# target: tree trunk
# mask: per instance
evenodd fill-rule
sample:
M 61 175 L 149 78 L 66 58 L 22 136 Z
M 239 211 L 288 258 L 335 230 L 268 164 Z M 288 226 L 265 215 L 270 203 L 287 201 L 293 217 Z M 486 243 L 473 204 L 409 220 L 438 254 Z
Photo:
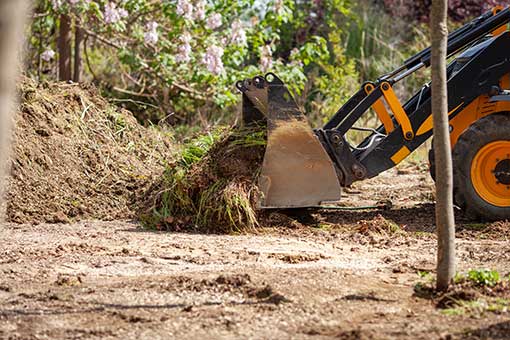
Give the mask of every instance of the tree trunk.
M 73 81 L 79 83 L 81 78 L 82 60 L 81 47 L 84 36 L 84 34 L 83 30 L 79 25 L 79 23 L 77 23 L 75 29 L 74 62 L 74 70 Z
M 447 26 L 447 0 L 432 0 L 431 17 L 431 23 L 432 57 L 431 61 L 432 81 L 432 102 L 434 141 L 434 152 L 436 163 L 436 221 L 438 241 L 437 285 L 437 289 L 443 291 L 448 288 L 455 274 L 455 227 L 453 205 L 453 181 L 448 114 L 447 77 L 446 72 L 447 38 L 448 33 Z
M 43 41 L 42 30 L 39 30 L 38 35 L 38 44 L 37 63 L 37 80 L 39 81 L 41 80 L 42 70 L 42 60 L 41 55 L 43 52 Z
M 15 110 L 15 101 L 14 97 L 15 83 L 20 59 L 19 55 L 22 47 L 23 27 L 26 17 L 27 6 L 25 0 L 2 0 L 0 3 L 0 101 L 0 221 L 3 221 L 4 213 L 2 202 L 4 183 L 8 167 L 7 162 L 10 152 L 11 127 L 13 119 L 13 113 Z
M 58 41 L 59 63 L 59 80 L 64 81 L 72 80 L 71 57 L 71 41 L 72 37 L 71 24 L 71 20 L 68 15 L 62 14 L 60 17 L 60 25 Z

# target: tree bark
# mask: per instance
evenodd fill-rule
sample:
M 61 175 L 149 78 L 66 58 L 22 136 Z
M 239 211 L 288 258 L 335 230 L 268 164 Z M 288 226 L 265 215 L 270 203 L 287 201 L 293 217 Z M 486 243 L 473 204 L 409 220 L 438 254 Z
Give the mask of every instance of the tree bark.
M 446 66 L 447 48 L 447 0 L 432 0 L 430 28 L 431 28 L 432 52 L 431 66 L 432 76 L 432 101 L 434 144 L 434 152 L 436 163 L 436 221 L 438 241 L 437 284 L 437 289 L 441 291 L 447 290 L 455 274 L 455 226 L 453 206 L 453 185 L 452 162 L 449 128 Z
M 14 95 L 16 77 L 20 64 L 20 53 L 22 45 L 23 29 L 27 11 L 27 3 L 23 0 L 2 0 L 0 3 L 0 102 L 0 221 L 2 221 L 4 216 L 4 211 L 2 203 L 3 195 L 3 189 L 8 167 L 7 165 L 10 152 L 11 129 L 15 108 L 15 102 Z
M 60 24 L 58 41 L 59 63 L 59 80 L 64 81 L 72 80 L 71 55 L 71 43 L 72 37 L 71 24 L 71 20 L 68 15 L 62 14 L 60 17 Z
M 76 82 L 80 82 L 81 79 L 82 61 L 81 47 L 84 36 L 84 32 L 82 28 L 77 24 L 75 28 L 74 55 L 74 68 L 73 81 Z

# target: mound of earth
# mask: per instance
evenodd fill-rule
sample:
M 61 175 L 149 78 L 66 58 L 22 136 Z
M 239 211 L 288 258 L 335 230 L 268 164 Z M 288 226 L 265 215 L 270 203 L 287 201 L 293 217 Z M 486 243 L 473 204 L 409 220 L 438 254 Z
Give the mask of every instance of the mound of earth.
M 40 84 L 24 78 L 18 87 L 20 105 L 16 119 L 11 174 L 8 184 L 6 203 L 7 219 L 12 222 L 27 223 L 54 222 L 66 222 L 70 220 L 91 219 L 111 220 L 132 218 L 140 200 L 140 192 L 145 191 L 163 171 L 165 161 L 173 155 L 169 136 L 158 130 L 141 126 L 130 112 L 109 104 L 92 86 L 62 83 L 54 84 Z

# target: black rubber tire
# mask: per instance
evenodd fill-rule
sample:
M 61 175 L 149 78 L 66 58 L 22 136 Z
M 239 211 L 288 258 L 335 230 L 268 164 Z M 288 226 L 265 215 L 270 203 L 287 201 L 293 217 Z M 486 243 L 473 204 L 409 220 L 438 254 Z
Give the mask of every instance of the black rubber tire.
M 492 142 L 500 140 L 510 140 L 510 113 L 497 113 L 480 119 L 472 124 L 459 138 L 455 146 L 452 154 L 453 164 L 454 188 L 454 199 L 457 206 L 464 210 L 467 216 L 485 221 L 492 221 L 510 219 L 510 207 L 500 207 L 490 204 L 478 195 L 472 183 L 471 176 L 471 164 L 476 155 L 482 147 Z
M 430 175 L 434 182 L 436 181 L 436 174 L 435 163 L 434 146 L 433 141 L 432 139 L 431 147 L 429 150 L 428 154 L 429 166 L 429 171 Z

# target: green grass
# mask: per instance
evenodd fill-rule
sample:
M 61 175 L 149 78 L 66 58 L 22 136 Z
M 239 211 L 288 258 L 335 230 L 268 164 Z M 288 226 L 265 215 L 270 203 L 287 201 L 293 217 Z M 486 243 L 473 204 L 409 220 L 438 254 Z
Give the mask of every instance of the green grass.
M 466 301 L 460 300 L 456 301 L 456 306 L 452 308 L 448 308 L 441 311 L 442 314 L 450 316 L 467 315 L 481 315 L 487 312 L 496 313 L 498 314 L 503 313 L 507 313 L 510 307 L 510 300 L 501 298 L 489 299 L 483 298 L 471 301 Z
M 497 313 L 501 313 L 508 312 L 508 311 L 510 307 L 510 299 L 497 298 L 489 304 L 487 308 L 488 311 Z
M 501 282 L 501 276 L 499 272 L 495 270 L 485 269 L 472 269 L 465 273 L 457 273 L 454 279 L 454 284 L 463 284 L 467 283 L 479 287 L 493 287 Z
M 155 193 L 157 200 L 151 208 L 149 212 L 144 212 L 140 218 L 144 226 L 152 228 L 157 228 L 166 223 L 180 222 L 175 219 L 177 211 L 181 217 L 193 216 L 196 212 L 197 208 L 189 192 L 190 182 L 189 184 L 188 172 L 194 164 L 200 162 L 214 144 L 222 138 L 223 134 L 222 129 L 218 129 L 191 140 L 182 147 L 176 161 L 168 165 L 163 173 L 160 191 Z
M 203 158 L 216 142 L 220 140 L 224 132 L 224 128 L 220 128 L 200 136 L 192 140 L 185 144 L 180 154 L 179 160 L 179 164 L 183 169 L 188 169 L 194 164 L 198 162 Z
M 478 299 L 472 301 L 456 300 L 456 306 L 452 308 L 447 308 L 442 310 L 441 313 L 445 315 L 452 316 L 464 315 L 476 313 L 476 314 L 480 314 L 488 310 L 489 306 L 488 302 L 483 299 Z

